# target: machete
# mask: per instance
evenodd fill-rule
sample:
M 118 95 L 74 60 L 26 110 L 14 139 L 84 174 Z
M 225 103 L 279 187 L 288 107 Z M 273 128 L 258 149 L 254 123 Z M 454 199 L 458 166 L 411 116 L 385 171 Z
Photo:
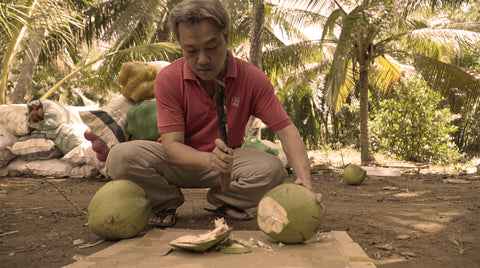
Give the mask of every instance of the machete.
M 226 89 L 225 84 L 217 79 L 215 79 L 215 93 L 216 99 L 218 120 L 220 135 L 220 137 L 224 143 L 228 146 L 228 139 L 227 132 L 228 134 L 227 122 L 227 118 Z M 230 182 L 231 174 L 229 173 L 220 173 L 220 181 L 221 189 L 225 192 L 229 190 L 230 186 Z

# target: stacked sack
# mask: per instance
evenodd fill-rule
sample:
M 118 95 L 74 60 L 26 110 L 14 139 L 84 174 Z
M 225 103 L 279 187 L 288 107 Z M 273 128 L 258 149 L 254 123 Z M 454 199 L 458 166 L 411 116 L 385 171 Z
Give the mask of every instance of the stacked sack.
M 81 112 L 80 115 L 83 121 L 90 128 L 85 131 L 84 136 L 92 142 L 93 150 L 97 153 L 97 158 L 101 161 L 105 161 L 109 151 L 116 144 L 130 140 L 137 139 L 142 139 L 155 140 L 159 138 L 156 124 L 157 112 L 154 97 L 154 82 L 158 73 L 170 63 L 161 60 L 156 62 L 128 62 L 123 64 L 117 77 L 116 81 L 121 87 L 121 96 L 111 101 L 104 107 L 97 111 L 89 111 Z

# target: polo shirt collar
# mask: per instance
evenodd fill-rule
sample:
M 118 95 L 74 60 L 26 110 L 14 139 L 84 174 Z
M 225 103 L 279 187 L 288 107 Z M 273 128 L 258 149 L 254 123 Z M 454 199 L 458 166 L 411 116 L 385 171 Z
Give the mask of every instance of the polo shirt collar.
M 234 58 L 232 54 L 229 50 L 227 50 L 228 60 L 228 68 L 225 77 L 236 78 L 238 73 L 237 65 Z M 184 79 L 187 80 L 198 80 L 197 76 L 189 66 L 187 62 L 188 61 L 184 61 L 183 71 L 184 73 Z

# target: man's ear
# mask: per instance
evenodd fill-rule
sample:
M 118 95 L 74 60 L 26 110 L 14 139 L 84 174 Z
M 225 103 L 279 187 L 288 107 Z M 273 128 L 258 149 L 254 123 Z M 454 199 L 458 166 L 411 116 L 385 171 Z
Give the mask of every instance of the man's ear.
M 229 34 L 228 31 L 225 35 L 224 33 L 224 37 L 227 45 L 229 44 Z

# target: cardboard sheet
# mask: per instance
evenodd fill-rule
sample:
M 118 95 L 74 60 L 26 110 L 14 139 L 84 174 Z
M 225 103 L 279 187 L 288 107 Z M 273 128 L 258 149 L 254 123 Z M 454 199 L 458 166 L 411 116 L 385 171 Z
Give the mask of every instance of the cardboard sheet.
M 72 268 L 99 267 L 167 267 L 179 268 L 188 267 L 259 267 L 263 268 L 274 267 L 327 267 L 332 268 L 339 267 L 375 267 L 374 263 L 354 241 L 344 231 L 334 231 L 316 234 L 313 238 L 301 244 L 286 245 L 273 241 L 261 231 L 232 231 L 229 238 L 249 243 L 253 249 L 251 253 L 237 254 L 225 254 L 212 248 L 203 254 L 170 247 L 169 242 L 181 236 L 188 235 L 198 235 L 209 232 L 211 230 L 196 230 L 168 228 L 164 230 L 154 229 L 147 232 L 144 236 L 120 241 L 105 249 L 82 259 L 65 267 Z

